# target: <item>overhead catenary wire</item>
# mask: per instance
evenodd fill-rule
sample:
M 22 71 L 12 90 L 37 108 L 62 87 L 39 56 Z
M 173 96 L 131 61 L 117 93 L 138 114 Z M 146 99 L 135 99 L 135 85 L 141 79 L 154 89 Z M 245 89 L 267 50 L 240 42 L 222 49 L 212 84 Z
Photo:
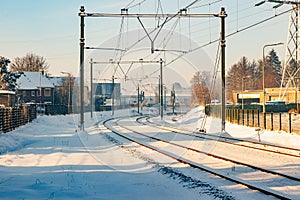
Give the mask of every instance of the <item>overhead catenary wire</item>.
M 151 35 L 153 33 L 162 26 L 163 26 L 174 18 L 180 14 L 181 14 L 181 11 L 184 10 L 188 9 L 188 8 L 198 2 L 200 0 L 196 0 L 190 4 L 182 9 L 181 9 L 175 14 L 174 14 L 166 20 L 165 21 L 163 24 L 161 24 L 153 29 L 153 30 L 148 33 Z M 129 50 L 135 46 L 139 43 L 146 38 L 147 38 L 147 35 L 144 35 L 142 38 L 137 41 L 127 48 L 127 50 Z
M 166 50 L 166 47 L 170 40 L 171 40 L 171 36 L 173 35 L 178 23 L 179 19 L 177 19 L 175 23 L 174 23 L 172 27 L 168 32 L 166 36 L 164 37 L 162 41 L 158 46 L 159 48 L 162 44 L 162 49 L 156 49 L 154 50 L 160 53 L 156 55 L 152 60 L 154 60 L 158 59 L 161 55 L 162 52 L 169 51 L 176 51 L 174 50 Z M 152 54 L 148 54 L 149 57 Z
M 236 14 L 238 17 L 238 26 L 242 25 L 240 23 L 242 19 L 251 18 L 249 17 L 253 18 L 255 16 L 253 15 L 258 15 L 262 14 L 262 11 L 260 11 L 246 15 L 246 16 L 241 15 L 240 13 L 253 9 L 253 4 L 252 2 L 248 3 L 250 2 L 246 3 L 241 4 L 244 6 L 249 4 L 251 6 L 248 6 L 244 8 L 242 8 L 240 4 L 238 7 L 239 10 L 231 12 L 230 11 L 230 15 Z M 203 27 L 202 25 L 206 22 L 200 22 L 198 23 L 194 23 L 190 26 L 193 27 Z M 192 33 L 197 33 L 201 31 L 205 31 L 207 30 L 206 26 L 205 28 L 201 28 L 197 30 L 192 31 Z M 226 22 L 228 25 L 232 23 L 236 23 L 237 21 L 237 19 L 230 19 Z M 210 27 L 214 29 L 220 27 L 217 25 L 213 26 Z M 183 30 L 187 30 L 188 28 L 188 26 L 184 26 L 183 29 Z M 206 6 L 209 6 L 209 4 L 206 4 Z
M 197 6 L 191 7 L 188 9 L 194 9 L 204 7 L 209 6 L 216 3 L 223 1 L 221 0 L 216 0 L 216 1 L 209 3 L 204 4 Z
M 133 0 L 124 7 L 127 8 L 131 5 L 131 4 L 135 2 L 137 0 Z
M 236 29 L 238 32 L 239 23 L 238 25 L 239 17 L 239 7 L 238 0 L 236 0 L 236 3 L 237 7 L 236 5 L 237 9 L 236 22 Z
M 194 5 L 195 4 L 199 1 L 202 1 L 200 0 L 196 0 L 194 1 L 184 8 L 186 8 L 186 9 Z
M 117 43 L 116 45 L 116 49 L 119 48 L 120 48 L 122 39 L 122 34 L 124 26 L 124 16 L 123 18 L 122 16 L 121 21 L 119 32 Z M 119 51 L 115 51 L 115 52 L 114 56 L 113 61 L 117 60 L 118 58 L 117 59 Z M 112 76 L 114 76 L 118 68 L 118 67 L 122 67 L 118 65 L 117 66 L 116 65 Z M 121 55 L 120 56 L 121 58 Z
M 168 22 L 174 18 L 178 15 L 181 14 L 182 10 L 186 10 L 187 9 L 191 6 L 198 2 L 200 0 L 196 0 L 194 1 L 184 8 L 180 10 L 175 14 L 173 14 L 170 18 L 166 18 L 164 22 L 148 33 L 149 36 L 151 34 L 158 30 L 161 30 L 162 26 L 163 26 Z M 127 51 L 131 49 L 143 40 L 148 37 L 147 34 L 145 35 L 137 41 L 127 48 L 125 52 L 122 52 L 122 54 L 119 58 L 119 60 L 122 60 L 122 58 L 126 53 Z M 143 1 L 142 1 L 138 4 L 135 5 L 141 5 L 139 4 L 145 1 Z
M 245 31 L 249 29 L 264 23 L 278 17 L 287 13 L 291 11 L 293 9 L 289 9 L 289 10 L 284 11 L 276 15 L 269 17 L 258 22 L 252 24 L 240 29 L 240 30 L 232 32 L 232 33 L 226 35 L 226 38 L 230 37 Z M 166 62 L 164 66 L 165 67 L 173 63 L 187 54 L 198 50 L 215 43 L 220 41 L 218 40 L 220 39 L 216 39 L 214 40 L 209 42 L 193 49 L 185 53 L 183 53 L 179 55 L 175 58 L 169 62 Z M 154 70 L 150 75 L 150 76 L 156 73 L 157 73 L 158 70 Z
M 219 42 L 216 53 L 215 60 L 214 69 L 212 79 L 210 86 L 209 94 L 210 96 L 210 100 L 215 99 L 214 93 L 215 89 L 216 79 L 217 81 L 217 75 L 219 71 L 220 63 L 220 49 L 221 43 Z M 205 132 L 205 127 L 207 119 L 207 115 L 204 115 L 204 116 L 201 122 L 200 126 L 199 131 L 204 132 Z
M 253 24 L 249 26 L 245 27 L 240 30 L 238 30 L 227 35 L 226 37 L 229 37 L 236 34 L 246 30 L 253 27 L 270 20 L 271 19 L 272 19 L 286 13 L 290 11 L 290 10 L 283 12 L 271 17 L 261 21 Z M 185 55 L 186 54 L 192 52 L 209 45 L 214 43 L 220 40 L 218 39 L 211 41 L 210 42 L 205 44 L 201 46 L 190 50 L 184 53 L 183 53 L 176 58 L 172 60 L 165 64 L 165 66 L 167 66 L 174 62 L 178 59 Z M 127 52 L 131 47 L 132 48 L 138 43 L 145 38 L 145 36 L 141 39 L 140 39 L 128 48 L 126 48 Z M 165 23 L 169 22 L 172 19 L 170 18 L 166 20 Z M 199 1 L 194 1 L 193 3 L 189 4 L 189 6 L 194 3 L 198 2 Z M 173 15 L 173 17 L 174 17 L 180 13 L 179 11 L 177 14 Z M 157 26 L 153 31 L 153 32 L 157 30 Z M 122 56 L 119 58 L 122 59 Z M 126 53 L 122 54 L 125 55 L 125 54 Z M 161 27 L 161 24 L 160 25 Z
M 220 41 L 217 49 L 217 51 L 216 58 L 214 59 L 216 59 L 215 62 L 213 75 L 210 89 L 210 96 L 213 97 L 214 97 L 213 92 L 215 88 L 216 78 L 217 80 L 217 74 L 219 70 L 217 69 L 219 69 L 220 55 L 219 57 L 220 51 Z
M 160 11 L 162 15 L 164 13 L 163 10 L 161 2 L 161 0 L 158 0 L 156 12 L 157 16 Z M 155 26 L 159 26 L 160 22 L 160 17 L 155 17 L 156 20 L 157 18 L 157 25 Z
M 164 43 L 163 48 L 164 49 L 155 49 L 155 51 L 159 51 L 160 52 L 159 55 L 157 55 L 154 59 L 154 60 L 158 58 L 160 56 L 161 52 L 164 52 L 164 58 L 166 55 L 166 51 L 176 51 L 176 50 L 166 50 L 165 48 L 168 42 L 166 44 L 165 41 L 168 36 L 167 36 L 163 39 L 162 43 Z M 171 17 L 171 18 L 165 20 L 165 21 L 166 22 L 161 25 L 162 26 L 167 22 L 171 20 L 171 19 L 175 17 L 179 14 L 184 10 L 186 10 L 191 6 L 198 2 L 200 0 L 196 0 L 198 1 L 195 1 L 190 4 L 184 8 L 179 10 L 178 13 L 172 16 Z M 174 30 L 176 26 L 172 25 L 174 26 L 171 28 L 171 32 L 172 34 L 170 35 L 173 35 Z M 179 24 L 180 22 L 180 18 L 181 17 L 177 18 L 176 24 L 177 24 L 179 20 Z M 147 33 L 146 31 L 148 38 L 150 38 L 149 35 L 153 32 Z M 180 50 L 178 51 L 178 49 L 177 52 L 185 52 L 187 51 L 180 51 Z M 179 1 L 177 1 L 178 3 L 178 8 L 179 6 Z M 181 47 L 181 41 L 179 41 L 180 45 Z M 181 40 L 181 36 L 180 34 L 180 39 L 178 40 Z M 133 47 L 131 45 L 129 49 Z M 151 55 L 151 54 L 147 56 L 145 57 L 147 57 Z M 180 27 L 180 31 L 181 33 L 181 29 Z M 169 31 L 168 35 L 169 35 L 170 31 Z M 137 41 L 137 43 L 139 42 L 141 41 Z M 158 35 L 157 33 L 156 37 Z M 144 36 L 143 40 L 145 38 Z M 170 41 L 170 36 L 169 39 Z M 190 17 L 189 18 L 190 20 Z
M 130 5 L 136 0 L 134 0 L 124 8 L 129 9 L 130 9 L 134 7 L 139 6 L 147 0 L 143 0 L 133 5 Z

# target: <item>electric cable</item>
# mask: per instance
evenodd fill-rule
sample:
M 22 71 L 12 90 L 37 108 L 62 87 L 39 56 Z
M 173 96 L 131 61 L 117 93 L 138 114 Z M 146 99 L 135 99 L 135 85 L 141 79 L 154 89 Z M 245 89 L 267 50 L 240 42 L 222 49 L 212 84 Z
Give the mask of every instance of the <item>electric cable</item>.
M 245 31 L 249 29 L 264 23 L 278 17 L 291 11 L 293 9 L 289 9 L 289 10 L 284 11 L 278 14 L 267 18 L 255 23 L 243 28 L 242 29 L 231 33 L 225 36 L 225 38 L 227 38 L 233 36 L 237 34 Z M 187 54 L 203 48 L 212 44 L 219 42 L 220 39 L 216 39 L 214 40 L 209 42 L 193 49 L 185 53 L 183 53 L 179 55 L 175 58 L 169 62 L 165 64 L 165 67 L 173 63 L 182 57 Z M 158 70 L 154 70 L 150 75 L 150 76 L 156 73 L 157 73 Z

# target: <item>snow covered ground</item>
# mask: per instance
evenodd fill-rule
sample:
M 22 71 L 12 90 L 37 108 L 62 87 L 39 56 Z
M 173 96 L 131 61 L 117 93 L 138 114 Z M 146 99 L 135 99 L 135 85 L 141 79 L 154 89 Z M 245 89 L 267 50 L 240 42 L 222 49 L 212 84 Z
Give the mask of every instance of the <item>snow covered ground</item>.
M 171 163 L 166 159 L 167 167 L 157 166 L 156 161 L 144 157 L 141 152 L 150 151 L 131 143 L 127 143 L 120 138 L 112 138 L 109 132 L 104 127 L 95 125 L 111 116 L 109 111 L 104 113 L 96 113 L 94 119 L 90 119 L 88 112 L 85 117 L 85 128 L 87 132 L 79 132 L 76 127 L 78 115 L 58 116 L 39 116 L 36 120 L 9 133 L 0 135 L 0 171 L 1 175 L 0 184 L 0 199 L 216 199 L 220 198 L 235 199 L 259 199 L 263 198 L 272 199 L 272 197 L 267 197 L 243 187 L 198 171 L 183 164 Z M 300 137 L 292 134 L 264 131 L 261 135 L 261 141 L 299 148 Z M 202 123 L 198 120 L 203 115 L 201 106 L 183 116 L 179 117 L 177 122 L 172 121 L 172 116 L 165 116 L 166 123 L 194 130 Z M 228 134 L 233 137 L 246 138 L 253 140 L 258 140 L 257 133 L 254 129 L 235 125 L 227 124 L 226 129 Z M 219 120 L 208 118 L 205 128 L 208 132 L 220 134 Z M 115 116 L 132 115 L 132 110 L 115 111 Z M 157 111 L 144 109 L 145 113 L 154 113 Z M 156 121 L 161 121 L 157 117 Z

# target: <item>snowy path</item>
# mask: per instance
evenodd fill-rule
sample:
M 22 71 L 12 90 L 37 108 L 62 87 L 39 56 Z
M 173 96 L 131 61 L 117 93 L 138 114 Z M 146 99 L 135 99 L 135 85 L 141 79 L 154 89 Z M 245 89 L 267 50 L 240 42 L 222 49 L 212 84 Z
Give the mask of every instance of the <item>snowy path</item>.
M 100 134 L 88 135 L 84 133 L 74 133 L 74 126 L 72 116 L 61 116 L 49 117 L 40 117 L 31 124 L 9 133 L 13 137 L 22 137 L 24 144 L 31 141 L 27 146 L 19 146 L 17 151 L 3 153 L 0 157 L 0 171 L 1 175 L 0 188 L 0 199 L 114 199 L 199 199 L 199 193 L 193 190 L 189 190 L 161 173 L 154 170 L 148 170 L 153 168 L 144 161 L 133 156 L 112 143 Z

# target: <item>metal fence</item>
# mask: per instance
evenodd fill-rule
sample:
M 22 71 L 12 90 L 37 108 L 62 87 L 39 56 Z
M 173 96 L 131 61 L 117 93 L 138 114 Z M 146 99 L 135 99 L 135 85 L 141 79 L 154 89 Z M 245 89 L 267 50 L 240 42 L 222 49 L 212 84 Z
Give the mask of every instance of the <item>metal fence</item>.
M 295 133 L 300 134 L 300 114 L 284 113 L 275 113 L 271 112 L 267 113 L 263 113 L 258 109 L 235 109 L 229 108 L 231 109 L 226 109 L 226 121 L 231 123 L 248 126 L 253 127 L 259 127 L 263 129 L 272 130 L 282 130 L 291 133 Z M 205 113 L 209 116 L 220 118 L 220 106 L 206 106 Z
M 0 132 L 4 132 L 3 133 L 11 131 L 18 127 L 26 124 L 30 122 L 34 119 L 36 118 L 36 107 L 34 106 L 22 106 L 18 107 L 8 107 L 0 108 Z

